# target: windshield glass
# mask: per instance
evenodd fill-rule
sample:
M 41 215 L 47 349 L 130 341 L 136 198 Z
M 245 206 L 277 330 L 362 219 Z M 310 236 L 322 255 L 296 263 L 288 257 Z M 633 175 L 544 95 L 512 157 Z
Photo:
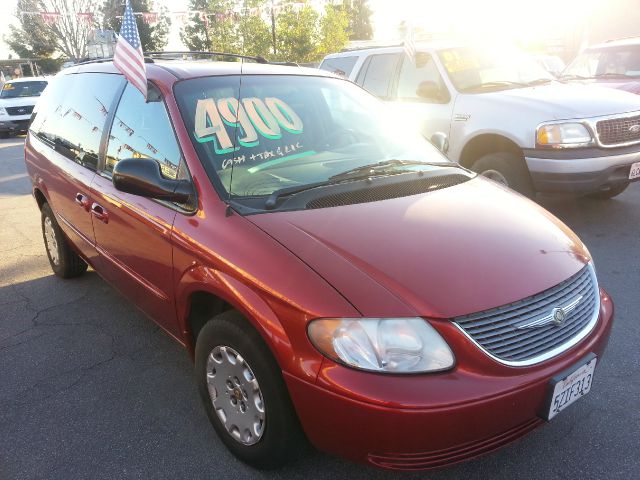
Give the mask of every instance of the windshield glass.
M 640 77 L 640 46 L 627 46 L 623 47 L 616 47 L 606 48 L 599 50 L 586 51 L 580 54 L 566 69 L 563 73 L 562 77 L 592 78 L 610 76 L 633 77 Z
M 443 50 L 439 52 L 439 57 L 455 87 L 462 92 L 480 92 L 486 89 L 497 89 L 527 86 L 532 83 L 552 81 L 554 77 L 529 56 L 515 49 L 462 47 Z
M 0 94 L 0 98 L 34 97 L 39 96 L 47 85 L 47 81 L 27 81 L 25 82 L 9 82 L 5 83 Z
M 390 116 L 383 103 L 357 86 L 345 80 L 307 76 L 247 75 L 242 77 L 241 90 L 238 76 L 208 77 L 183 81 L 176 85 L 175 92 L 182 116 L 193 143 L 211 178 L 235 198 L 270 195 L 277 190 L 329 181 L 334 176 L 363 166 L 391 160 L 401 160 L 451 163 L 417 131 L 407 119 Z M 403 163 L 393 168 L 411 170 L 442 168 L 428 165 L 407 165 Z

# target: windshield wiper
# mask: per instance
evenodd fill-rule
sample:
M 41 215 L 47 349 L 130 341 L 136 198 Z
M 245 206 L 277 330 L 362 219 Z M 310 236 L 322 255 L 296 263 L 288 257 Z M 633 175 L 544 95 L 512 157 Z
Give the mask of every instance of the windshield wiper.
M 324 181 L 322 182 L 316 182 L 302 185 L 298 185 L 287 187 L 282 188 L 274 191 L 270 195 L 265 202 L 265 209 L 270 210 L 276 207 L 277 201 L 281 198 L 299 193 L 315 188 L 332 184 L 338 183 L 340 182 Z
M 507 87 L 521 87 L 528 86 L 528 84 L 519 82 L 508 81 L 497 81 L 485 82 L 473 85 L 462 89 L 463 92 L 486 88 Z
M 593 78 L 607 78 L 605 77 L 614 78 L 638 78 L 636 77 L 621 73 L 615 73 L 609 72 L 611 73 L 602 73 L 594 75 Z
M 403 160 L 393 159 L 362 166 L 334 175 L 325 181 L 318 182 L 281 188 L 272 192 L 265 202 L 265 209 L 270 210 L 275 208 L 279 199 L 285 197 L 293 195 L 309 190 L 320 187 L 339 184 L 353 180 L 358 180 L 374 176 L 393 175 L 405 173 L 415 173 L 410 170 L 402 170 L 397 167 L 412 165 L 422 165 L 442 167 L 449 167 L 464 168 L 453 162 L 425 162 L 409 160 Z
M 533 86 L 545 84 L 549 83 L 554 81 L 554 79 L 544 78 L 539 78 L 534 80 L 526 82 L 527 87 L 528 86 Z
M 585 80 L 592 79 L 593 77 L 584 76 L 572 74 L 567 74 L 569 75 L 561 75 L 559 78 L 559 79 L 564 80 L 572 80 L 570 79 Z
M 459 165 L 451 162 L 427 162 L 411 160 L 392 159 L 357 167 L 332 176 L 328 180 L 345 180 L 363 178 L 375 175 L 387 175 L 407 172 L 398 167 L 420 165 L 433 166 L 450 166 L 454 167 Z

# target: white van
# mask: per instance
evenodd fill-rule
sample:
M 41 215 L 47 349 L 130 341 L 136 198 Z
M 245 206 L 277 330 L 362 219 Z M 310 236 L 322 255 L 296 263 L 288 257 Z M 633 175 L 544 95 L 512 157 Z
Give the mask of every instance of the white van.
M 31 114 L 38 98 L 47 85 L 47 80 L 42 77 L 26 77 L 8 81 L 2 85 L 0 92 L 0 138 L 8 136 L 12 134 L 26 133 Z
M 560 82 L 541 67 L 530 56 L 512 48 L 490 48 L 450 42 L 432 42 L 417 45 L 415 57 L 410 59 L 402 46 L 374 48 L 336 53 L 326 56 L 319 68 L 348 78 L 384 100 L 388 101 L 399 122 L 418 122 L 424 135 L 431 139 L 436 132 L 450 159 L 529 196 L 539 192 L 562 192 L 585 193 L 602 198 L 610 198 L 623 192 L 631 181 L 640 179 L 640 96 L 625 92 Z

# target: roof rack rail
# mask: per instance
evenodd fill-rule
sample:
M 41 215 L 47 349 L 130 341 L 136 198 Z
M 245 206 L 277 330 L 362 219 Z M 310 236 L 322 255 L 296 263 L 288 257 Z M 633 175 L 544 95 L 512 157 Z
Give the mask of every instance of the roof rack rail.
M 379 49 L 391 47 L 399 47 L 403 46 L 403 42 L 398 43 L 386 44 L 381 44 L 377 43 L 368 45 L 355 45 L 351 47 L 347 47 L 340 50 L 340 53 L 345 52 L 357 51 L 364 50 L 375 49 Z
M 113 57 L 106 57 L 104 58 L 98 58 L 89 60 L 85 60 L 80 62 L 74 63 L 73 66 L 86 65 L 88 64 L 99 63 L 113 62 Z M 153 59 L 148 57 L 144 57 L 145 64 L 146 63 L 154 63 Z
M 254 56 L 231 53 L 221 52 L 197 51 L 167 51 L 163 52 L 153 51 L 151 52 L 144 52 L 145 57 L 149 57 L 150 59 L 157 58 L 159 59 L 165 57 L 170 57 L 182 56 L 178 59 L 183 59 L 187 60 L 189 56 L 207 56 L 211 57 L 216 56 L 236 58 L 247 59 L 263 64 L 271 63 L 262 56 Z

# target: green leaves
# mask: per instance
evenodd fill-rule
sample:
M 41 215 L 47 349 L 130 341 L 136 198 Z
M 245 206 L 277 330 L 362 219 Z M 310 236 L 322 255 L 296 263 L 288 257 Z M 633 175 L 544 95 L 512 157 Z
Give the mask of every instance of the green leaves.
M 324 12 L 316 10 L 310 2 L 301 7 L 277 0 L 190 0 L 188 10 L 206 12 L 208 21 L 204 21 L 200 15 L 192 15 L 188 24 L 183 27 L 181 37 L 186 46 L 193 50 L 207 50 L 258 55 L 277 61 L 288 61 L 300 63 L 311 63 L 319 61 L 326 54 L 338 51 L 348 43 L 350 28 L 349 12 L 354 11 L 351 7 L 351 1 L 344 5 L 326 5 Z M 244 12 L 235 16 L 215 15 L 229 11 Z

